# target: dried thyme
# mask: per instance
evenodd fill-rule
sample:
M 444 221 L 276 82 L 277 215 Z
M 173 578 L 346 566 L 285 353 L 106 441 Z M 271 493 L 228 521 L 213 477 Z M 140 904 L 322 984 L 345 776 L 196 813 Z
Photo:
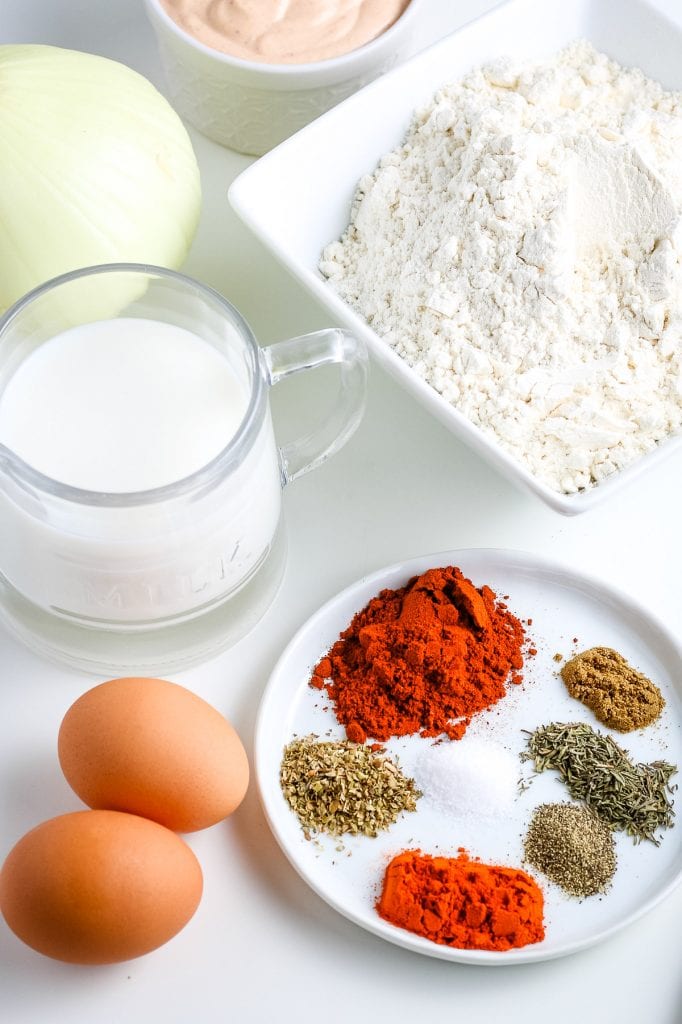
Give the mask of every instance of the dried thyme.
M 280 771 L 280 782 L 285 798 L 298 817 L 305 832 L 322 831 L 333 835 L 358 834 L 374 837 L 396 821 L 402 811 L 415 811 L 417 798 L 422 795 L 416 788 L 413 780 L 404 776 L 397 765 L 382 751 L 373 751 L 370 747 L 346 741 L 319 741 L 314 735 L 294 740 L 285 748 Z
M 678 767 L 662 761 L 634 764 L 623 749 L 609 736 L 600 733 L 584 723 L 551 723 L 528 734 L 528 749 L 520 755 L 523 760 L 533 760 L 536 773 L 551 768 L 558 771 L 571 796 L 588 804 L 612 829 L 624 831 L 638 842 L 646 838 L 658 846 L 660 840 L 654 836 L 655 830 L 672 827 L 674 814 L 670 797 L 676 787 L 669 784 Z
M 613 834 L 609 826 L 599 818 L 592 809 L 583 805 L 566 803 L 541 804 L 535 809 L 524 842 L 524 857 L 527 862 L 570 895 L 581 898 L 604 892 L 616 870 L 616 858 Z

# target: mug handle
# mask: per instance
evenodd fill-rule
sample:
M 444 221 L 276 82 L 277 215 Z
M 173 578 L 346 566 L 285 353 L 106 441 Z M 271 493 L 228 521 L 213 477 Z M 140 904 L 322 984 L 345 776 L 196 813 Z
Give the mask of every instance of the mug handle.
M 338 328 L 330 328 L 273 344 L 260 350 L 267 384 L 274 385 L 292 374 L 313 369 L 323 365 L 338 364 L 340 368 L 340 385 L 336 401 L 321 424 L 314 429 L 279 449 L 284 484 L 289 483 L 320 465 L 339 450 L 350 438 L 361 421 L 364 409 L 368 371 L 368 356 L 364 343 L 349 332 Z

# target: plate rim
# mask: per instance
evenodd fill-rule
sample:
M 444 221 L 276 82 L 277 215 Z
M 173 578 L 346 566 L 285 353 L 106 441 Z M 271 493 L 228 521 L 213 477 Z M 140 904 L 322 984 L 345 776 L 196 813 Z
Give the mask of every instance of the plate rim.
M 666 639 L 675 655 L 682 663 L 682 644 L 670 628 L 641 602 L 619 587 L 592 573 L 577 569 L 565 562 L 522 549 L 485 547 L 440 550 L 394 562 L 358 578 L 332 596 L 305 620 L 290 639 L 274 665 L 260 699 L 254 730 L 254 773 L 259 801 L 271 832 L 286 859 L 309 888 L 330 907 L 349 921 L 378 938 L 415 953 L 470 966 L 511 966 L 548 961 L 571 955 L 606 941 L 658 906 L 682 883 L 682 862 L 673 878 L 662 889 L 614 924 L 582 939 L 577 939 L 548 951 L 534 944 L 507 951 L 470 950 L 438 944 L 386 922 L 377 915 L 376 922 L 364 918 L 338 901 L 311 878 L 279 831 L 270 809 L 268 792 L 273 783 L 262 778 L 269 705 L 278 689 L 278 682 L 289 659 L 310 631 L 323 621 L 334 607 L 354 594 L 378 584 L 395 573 L 402 573 L 406 580 L 430 567 L 457 565 L 468 558 L 499 559 L 509 565 L 565 575 L 599 590 L 635 614 Z

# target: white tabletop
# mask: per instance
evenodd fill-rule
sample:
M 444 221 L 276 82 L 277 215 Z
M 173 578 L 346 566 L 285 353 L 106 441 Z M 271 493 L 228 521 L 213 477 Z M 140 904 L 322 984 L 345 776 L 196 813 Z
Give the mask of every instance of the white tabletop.
M 638 922 L 601 946 L 565 959 L 516 968 L 470 968 L 412 954 L 377 939 L 335 913 L 300 881 L 270 834 L 253 787 L 231 820 L 188 838 L 204 868 L 205 894 L 196 916 L 170 944 L 140 960 L 104 968 L 81 968 L 54 962 L 29 951 L 0 923 L 0 1014 L 10 1024 L 118 1022 L 341 1022 L 477 1019 L 523 1024 L 550 1016 L 554 1024 L 576 1021 L 669 1024 L 681 1020 L 679 953 L 682 888 Z M 250 751 L 259 698 L 276 659 L 300 624 L 337 590 L 380 566 L 420 554 L 459 547 L 508 547 L 546 554 L 598 575 L 637 597 L 678 634 L 682 633 L 680 517 L 682 453 L 603 508 L 574 519 L 564 519 L 504 482 L 374 367 L 365 419 L 349 445 L 325 466 L 294 484 L 284 497 L 291 546 L 287 574 L 277 602 L 251 635 L 216 661 L 174 677 L 212 702 L 234 722 Z M 44 819 L 82 806 L 61 776 L 56 755 L 56 730 L 69 704 L 96 680 L 45 663 L 0 633 L 0 859 L 26 830 Z M 235 219 L 225 198 L 230 181 L 250 162 L 193 134 L 204 186 L 204 216 L 185 271 L 218 288 L 240 308 L 263 343 L 326 325 L 324 315 Z M 139 0 L 3 0 L 0 42 L 41 42 L 98 52 L 130 64 L 164 88 L 153 39 Z M 279 387 L 274 395 L 277 432 L 283 440 L 317 409 L 324 395 L 304 378 Z M 424 0 L 424 18 L 415 49 L 492 6 L 486 0 Z M 656 5 L 682 21 L 679 0 L 657 0 Z

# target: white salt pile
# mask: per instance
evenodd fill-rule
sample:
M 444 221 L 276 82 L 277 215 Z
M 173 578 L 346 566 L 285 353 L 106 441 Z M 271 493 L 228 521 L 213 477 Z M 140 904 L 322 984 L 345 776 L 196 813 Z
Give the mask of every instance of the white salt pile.
M 518 760 L 512 753 L 497 744 L 474 737 L 465 737 L 461 740 L 444 742 L 424 748 L 414 767 L 413 775 L 418 786 L 423 792 L 423 799 L 450 816 L 467 817 L 493 817 L 507 813 L 516 796 L 519 771 Z

